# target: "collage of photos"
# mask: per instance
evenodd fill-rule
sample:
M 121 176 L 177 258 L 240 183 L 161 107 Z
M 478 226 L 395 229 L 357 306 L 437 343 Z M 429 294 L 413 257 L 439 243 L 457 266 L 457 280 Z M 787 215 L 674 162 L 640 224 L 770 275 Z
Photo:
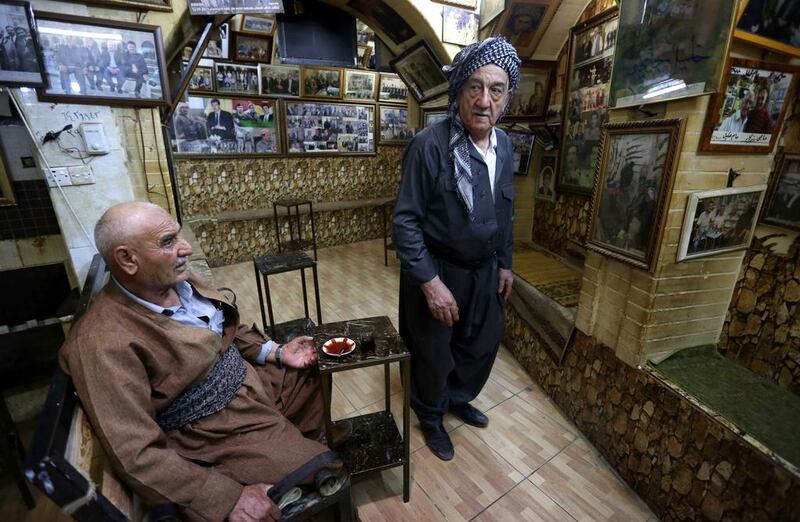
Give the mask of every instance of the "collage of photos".
M 334 152 L 345 153 L 366 154 L 375 153 L 374 125 L 375 105 L 338 104 L 315 102 L 288 101 L 284 104 L 286 108 L 286 129 L 289 154 L 302 153 L 329 153 Z

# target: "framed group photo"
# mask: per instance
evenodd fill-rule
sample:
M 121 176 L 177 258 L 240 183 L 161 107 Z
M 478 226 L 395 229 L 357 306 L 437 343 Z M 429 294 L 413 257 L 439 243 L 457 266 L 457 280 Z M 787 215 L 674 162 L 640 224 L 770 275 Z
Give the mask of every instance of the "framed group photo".
M 344 81 L 345 87 L 344 98 L 347 100 L 375 100 L 378 84 L 378 73 L 374 71 L 369 71 L 344 69 Z
M 758 218 L 766 186 L 758 186 L 729 188 L 691 193 L 688 199 L 677 256 L 677 262 L 685 260 L 714 255 L 719 253 L 745 249 L 750 245 Z
M 329 98 L 338 99 L 342 98 L 341 83 L 342 85 L 342 70 L 335 67 L 311 66 L 303 66 L 301 70 L 301 82 L 302 88 L 301 92 L 303 97 L 324 98 Z
M 734 32 L 734 37 L 773 51 L 793 56 L 800 57 L 800 2 L 793 0 L 778 2 L 769 2 L 761 0 L 741 1 L 737 26 Z
M 777 139 L 787 109 L 791 102 L 800 72 L 800 67 L 734 58 L 730 58 L 726 66 L 722 90 L 711 98 L 699 145 L 699 151 L 729 152 L 770 153 Z
M 46 82 L 44 61 L 39 43 L 32 9 L 29 2 L 6 0 L 0 6 L 0 27 L 5 28 L 6 33 L 3 37 L 2 52 L 0 56 L 0 84 L 19 87 L 43 87 Z
M 188 87 L 189 91 L 211 92 L 215 92 L 214 83 L 214 75 L 212 66 L 201 65 L 197 65 L 192 73 Z M 184 67 L 188 67 L 188 63 L 184 63 Z
M 415 135 L 415 129 L 408 127 L 408 109 L 404 107 L 379 105 L 379 120 L 380 126 L 379 143 L 382 145 L 404 145 Z
M 274 15 L 250 14 L 242 14 L 239 27 L 239 33 L 268 36 L 273 36 L 276 28 L 276 19 Z
M 295 65 L 281 65 L 259 64 L 260 84 L 261 94 L 267 96 L 272 96 L 287 97 L 291 96 L 298 97 L 300 94 L 300 67 Z
M 269 62 L 271 59 L 271 52 L 272 38 L 263 36 L 241 33 L 233 33 L 233 54 L 232 59 L 237 61 L 258 62 Z
M 379 78 L 379 101 L 384 102 L 391 102 L 407 104 L 408 90 L 406 85 L 398 75 L 393 73 L 380 73 Z
M 104 104 L 122 106 L 157 106 L 168 102 L 170 94 L 166 81 L 166 72 L 160 27 L 115 21 L 97 21 L 97 19 L 51 13 L 37 12 L 36 16 L 47 80 L 46 85 L 38 89 L 38 100 L 60 103 Z
M 214 66 L 216 85 L 217 92 L 228 94 L 240 94 L 258 96 L 260 91 L 259 81 L 260 81 L 258 65 L 247 65 L 229 62 L 219 62 L 215 61 Z
M 376 150 L 374 131 L 375 123 L 375 104 L 336 103 L 295 101 L 284 101 L 287 144 L 288 155 L 309 154 L 374 154 Z
M 800 154 L 781 154 L 776 162 L 775 172 L 771 176 L 770 188 L 762 216 L 762 221 L 767 224 L 790 229 L 800 231 Z
M 555 62 L 535 61 L 523 61 L 520 70 L 520 80 L 514 92 L 508 113 L 504 116 L 504 120 L 508 121 L 538 119 L 545 116 L 551 88 L 555 75 Z
M 420 41 L 390 62 L 391 67 L 402 79 L 418 102 L 422 103 L 447 92 L 449 84 L 442 70 L 442 65 L 426 42 Z
M 604 129 L 601 158 L 598 164 L 598 176 L 595 187 L 588 243 L 588 247 L 603 254 L 645 270 L 652 270 L 660 242 L 667 205 L 671 192 L 676 164 L 683 132 L 683 120 L 679 119 L 651 120 L 607 124 Z
M 521 57 L 528 57 L 532 55 L 559 7 L 561 0 L 508 0 L 507 5 L 501 16 L 495 29 L 499 34 L 503 36 L 514 46 Z

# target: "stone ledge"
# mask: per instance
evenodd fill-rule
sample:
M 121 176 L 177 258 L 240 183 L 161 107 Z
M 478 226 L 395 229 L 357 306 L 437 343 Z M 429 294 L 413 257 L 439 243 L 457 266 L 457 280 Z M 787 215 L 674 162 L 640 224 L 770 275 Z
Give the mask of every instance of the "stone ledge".
M 382 206 L 396 199 L 392 197 L 380 198 L 361 200 L 313 203 L 315 213 L 369 207 Z M 221 222 L 263 219 L 272 219 L 274 215 L 273 210 L 271 207 L 236 211 L 225 211 L 217 214 L 216 219 Z M 286 207 L 278 207 L 278 216 L 287 216 L 288 214 Z M 301 215 L 308 214 L 308 205 L 300 205 L 299 210 Z

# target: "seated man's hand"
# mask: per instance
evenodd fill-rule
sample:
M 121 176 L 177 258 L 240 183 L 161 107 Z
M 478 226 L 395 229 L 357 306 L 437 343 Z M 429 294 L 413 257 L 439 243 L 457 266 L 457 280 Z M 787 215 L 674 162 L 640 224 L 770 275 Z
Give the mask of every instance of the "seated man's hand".
M 316 363 L 318 355 L 316 348 L 313 341 L 313 337 L 307 336 L 299 336 L 283 345 L 281 360 L 282 364 L 288 367 L 301 369 L 310 367 Z
M 278 507 L 265 493 L 272 485 L 260 483 L 244 487 L 238 500 L 228 517 L 228 522 L 259 522 L 278 521 L 281 517 L 281 513 Z

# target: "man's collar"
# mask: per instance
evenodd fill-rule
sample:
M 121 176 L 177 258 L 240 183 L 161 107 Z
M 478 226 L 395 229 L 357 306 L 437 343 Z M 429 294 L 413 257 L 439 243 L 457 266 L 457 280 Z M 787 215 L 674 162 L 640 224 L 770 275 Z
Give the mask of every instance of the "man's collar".
M 162 314 L 167 308 L 145 300 L 135 295 L 126 288 L 112 275 L 111 278 L 118 287 L 124 294 L 135 302 L 156 313 Z M 182 303 L 193 294 L 192 286 L 186 281 L 180 282 L 174 287 Z
M 477 151 L 478 150 L 483 155 L 489 150 L 496 150 L 497 144 L 496 131 L 494 127 L 492 127 L 489 138 L 489 148 L 486 152 L 480 148 L 473 139 L 471 135 L 467 132 L 470 141 Z

